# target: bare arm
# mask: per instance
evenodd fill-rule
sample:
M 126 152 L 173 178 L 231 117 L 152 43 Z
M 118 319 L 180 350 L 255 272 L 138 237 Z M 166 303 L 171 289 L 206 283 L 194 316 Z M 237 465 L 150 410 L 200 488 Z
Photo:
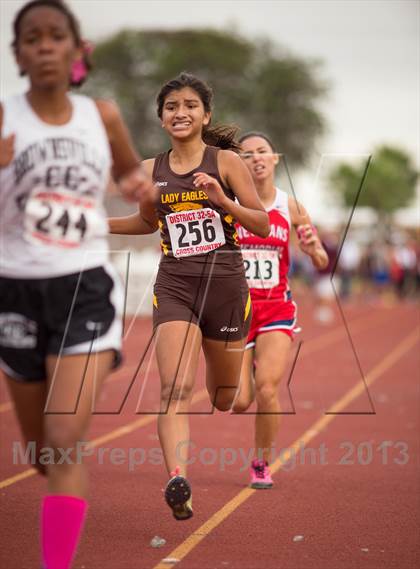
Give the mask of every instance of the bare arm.
M 108 219 L 110 233 L 125 234 L 142 234 L 153 233 L 157 228 L 157 221 L 155 213 L 154 204 L 156 197 L 156 192 L 152 182 L 151 175 L 153 168 L 153 161 L 150 169 L 149 161 L 142 161 L 135 149 L 129 132 L 116 105 L 110 101 L 96 100 L 96 104 L 105 126 L 110 144 L 113 160 L 113 175 L 118 182 L 118 187 L 122 194 L 128 199 L 139 203 L 139 212 L 131 216 Z
M 288 205 L 292 224 L 295 228 L 298 236 L 300 249 L 311 258 L 313 266 L 318 269 L 324 269 L 328 264 L 329 259 L 327 254 L 314 230 L 310 217 L 303 205 L 295 200 L 294 198 L 289 197 Z
M 16 135 L 12 134 L 5 138 L 2 138 L 3 114 L 3 109 L 0 103 L 0 168 L 6 167 L 10 164 L 13 159 L 14 155 L 14 144 L 15 136 Z
M 109 229 L 109 233 L 113 234 L 136 235 L 153 233 L 156 229 L 151 226 L 146 219 L 142 218 L 140 211 L 129 216 L 108 218 Z
M 194 182 L 197 187 L 203 186 L 210 199 L 228 212 L 244 227 L 253 233 L 262 237 L 267 237 L 270 230 L 268 216 L 259 198 L 250 174 L 247 168 L 243 163 L 240 157 L 231 151 L 225 150 L 220 150 L 218 155 L 219 165 L 219 170 L 222 178 L 226 185 L 232 189 L 239 203 L 228 198 L 225 194 L 217 181 L 213 178 L 204 173 L 197 173 Z
M 100 114 L 106 130 L 111 150 L 113 161 L 113 177 L 117 181 L 121 178 L 141 165 L 141 159 L 134 147 L 129 131 L 124 122 L 119 109 L 115 103 L 107 100 L 95 100 L 96 105 Z
M 135 149 L 129 132 L 124 122 L 117 105 L 109 101 L 101 100 L 95 100 L 96 104 L 106 130 L 111 150 L 113 161 L 113 175 L 118 184 L 118 188 L 127 200 L 141 203 L 144 210 L 144 217 L 148 219 L 151 211 L 151 204 L 155 198 L 156 192 L 152 182 L 150 173 L 146 171 L 140 157 Z M 152 219 L 148 220 L 152 223 Z
M 125 234 L 129 235 L 148 234 L 155 232 L 158 227 L 158 221 L 153 199 L 145 201 L 140 200 L 138 212 L 129 216 L 108 218 L 109 230 L 110 234 Z M 147 175 L 151 177 L 153 171 L 154 159 L 152 159 L 143 161 L 142 165 Z

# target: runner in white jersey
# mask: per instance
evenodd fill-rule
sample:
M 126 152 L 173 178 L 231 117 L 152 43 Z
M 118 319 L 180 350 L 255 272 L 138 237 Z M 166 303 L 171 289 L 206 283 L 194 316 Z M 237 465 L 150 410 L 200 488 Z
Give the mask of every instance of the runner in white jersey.
M 123 296 L 121 287 L 108 262 L 107 229 L 103 198 L 109 183 L 111 165 L 127 195 L 144 204 L 146 213 L 153 186 L 139 170 L 139 160 L 118 110 L 114 104 L 68 93 L 69 85 L 82 82 L 86 64 L 78 23 L 69 8 L 59 0 L 35 0 L 24 5 L 15 17 L 13 47 L 20 72 L 29 78 L 29 92 L 2 101 L 0 110 L 0 366 L 5 376 L 25 441 L 35 443 L 37 462 L 34 466 L 48 477 L 48 495 L 43 499 L 41 519 L 43 565 L 46 569 L 69 568 L 75 551 L 87 508 L 87 490 L 85 466 L 80 460 L 80 440 L 84 442 L 95 397 L 108 372 L 117 364 L 121 345 Z M 41 464 L 38 456 L 43 447 L 51 448 L 53 459 Z
M 309 255 L 315 267 L 324 268 L 328 262 L 328 257 L 318 238 L 304 207 L 274 185 L 275 168 L 280 160 L 269 138 L 261 133 L 248 133 L 241 138 L 242 156 L 253 178 L 259 196 L 269 216 L 270 234 L 265 240 L 238 226 L 237 231 L 242 251 L 253 308 L 252 319 L 242 366 L 240 390 L 233 406 L 233 412 L 244 412 L 256 397 L 257 409 L 255 424 L 255 448 L 256 456 L 251 465 L 251 487 L 259 489 L 271 488 L 273 483 L 268 464 L 271 450 L 277 436 L 280 408 L 278 398 L 278 386 L 285 369 L 296 322 L 296 307 L 288 284 L 289 256 L 289 241 L 292 228 L 296 229 L 301 250 Z

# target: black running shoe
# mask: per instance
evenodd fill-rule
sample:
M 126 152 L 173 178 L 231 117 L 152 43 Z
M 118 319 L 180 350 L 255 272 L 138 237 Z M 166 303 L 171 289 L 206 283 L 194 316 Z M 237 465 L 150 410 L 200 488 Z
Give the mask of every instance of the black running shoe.
M 179 475 L 179 466 L 172 474 L 172 476 L 168 482 L 165 491 L 165 499 L 167 503 L 172 510 L 175 519 L 179 521 L 188 519 L 193 516 L 192 503 L 191 488 L 189 482 L 183 476 Z

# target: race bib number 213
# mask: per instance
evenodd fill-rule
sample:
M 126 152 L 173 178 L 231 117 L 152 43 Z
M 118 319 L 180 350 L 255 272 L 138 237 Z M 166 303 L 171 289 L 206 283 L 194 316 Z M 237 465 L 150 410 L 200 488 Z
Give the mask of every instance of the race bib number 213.
M 279 256 L 277 251 L 243 249 L 242 252 L 244 263 L 246 277 L 249 288 L 262 289 L 269 289 L 279 285 Z

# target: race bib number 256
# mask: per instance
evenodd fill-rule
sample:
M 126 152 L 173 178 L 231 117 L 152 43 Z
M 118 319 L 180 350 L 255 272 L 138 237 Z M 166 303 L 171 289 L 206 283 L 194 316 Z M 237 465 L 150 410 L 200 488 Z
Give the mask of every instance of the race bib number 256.
M 167 215 L 166 220 L 172 247 L 173 255 L 178 258 L 206 253 L 218 248 L 225 244 L 225 235 L 219 213 L 210 208 L 202 208 L 204 209 L 191 210 Z

